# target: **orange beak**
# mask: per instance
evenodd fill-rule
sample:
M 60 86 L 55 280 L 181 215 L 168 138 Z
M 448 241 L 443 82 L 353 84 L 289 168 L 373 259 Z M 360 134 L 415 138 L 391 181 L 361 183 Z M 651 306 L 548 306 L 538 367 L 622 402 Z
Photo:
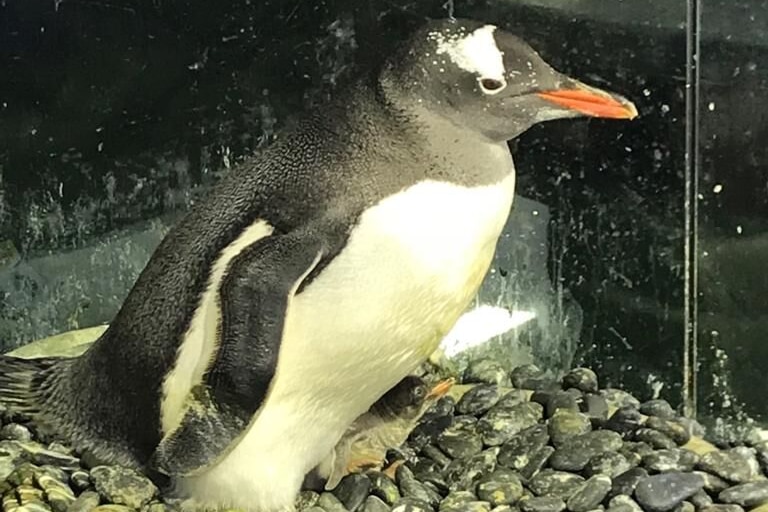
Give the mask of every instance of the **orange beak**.
M 634 104 L 621 96 L 613 95 L 577 82 L 575 87 L 536 93 L 541 98 L 562 107 L 572 109 L 588 116 L 617 119 L 633 119 L 638 116 L 638 112 Z
M 429 392 L 426 397 L 427 400 L 436 400 L 446 395 L 450 390 L 455 383 L 455 379 L 451 378 L 440 381 Z

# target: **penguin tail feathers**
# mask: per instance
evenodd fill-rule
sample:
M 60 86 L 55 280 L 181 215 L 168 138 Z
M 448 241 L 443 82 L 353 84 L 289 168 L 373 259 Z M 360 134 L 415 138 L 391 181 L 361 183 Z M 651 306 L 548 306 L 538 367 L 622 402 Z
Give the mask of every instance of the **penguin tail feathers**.
M 47 358 L 25 359 L 0 354 L 0 405 L 6 406 L 10 411 L 27 416 L 35 417 L 43 413 L 44 398 L 50 376 L 56 373 L 58 364 L 66 358 Z

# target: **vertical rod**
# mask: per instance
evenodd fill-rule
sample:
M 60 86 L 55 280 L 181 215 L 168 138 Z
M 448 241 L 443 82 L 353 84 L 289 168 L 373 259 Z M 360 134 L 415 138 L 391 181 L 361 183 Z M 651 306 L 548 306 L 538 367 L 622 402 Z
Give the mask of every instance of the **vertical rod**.
M 698 205 L 700 96 L 700 77 L 701 55 L 700 51 L 701 21 L 701 0 L 687 0 L 686 45 L 686 115 L 685 190 L 685 210 L 684 315 L 685 321 L 683 375 L 683 392 L 684 414 L 689 417 L 694 418 L 697 412 L 698 300 Z

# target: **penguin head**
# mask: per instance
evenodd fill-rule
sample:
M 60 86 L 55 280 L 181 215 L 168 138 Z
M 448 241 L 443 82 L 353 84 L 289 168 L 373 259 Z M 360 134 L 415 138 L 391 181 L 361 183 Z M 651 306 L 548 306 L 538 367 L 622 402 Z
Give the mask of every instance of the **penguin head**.
M 448 119 L 459 126 L 470 128 L 495 141 L 505 141 L 514 138 L 536 123 L 554 119 L 587 116 L 630 120 L 638 115 L 635 106 L 622 96 L 592 87 L 558 72 L 548 64 L 522 39 L 493 25 L 465 19 L 431 21 L 418 30 L 386 64 L 380 79 L 383 88 L 392 92 L 394 97 L 418 104 L 420 108 Z
M 409 420 L 416 420 L 437 400 L 446 394 L 455 382 L 451 378 L 439 382 L 433 386 L 429 385 L 423 378 L 412 375 L 408 375 L 381 397 L 374 405 L 374 409 L 381 417 L 397 418 Z

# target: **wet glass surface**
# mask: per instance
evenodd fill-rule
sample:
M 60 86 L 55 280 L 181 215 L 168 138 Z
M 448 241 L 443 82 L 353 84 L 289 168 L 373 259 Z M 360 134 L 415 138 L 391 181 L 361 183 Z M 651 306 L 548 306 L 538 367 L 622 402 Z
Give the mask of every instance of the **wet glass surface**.
M 700 415 L 763 419 L 766 413 L 761 394 L 768 384 L 761 368 L 768 356 L 765 338 L 768 281 L 765 273 L 768 221 L 767 84 L 768 2 L 704 1 L 700 9 L 699 112 L 686 112 L 688 65 L 685 1 L 625 1 L 455 1 L 454 14 L 485 20 L 516 31 L 560 71 L 625 95 L 637 104 L 641 117 L 629 123 L 581 118 L 538 125 L 510 144 L 518 170 L 518 197 L 489 276 L 469 313 L 449 337 L 448 352 L 460 358 L 493 357 L 511 365 L 530 361 L 556 374 L 578 363 L 595 367 L 606 385 L 625 387 L 644 399 L 660 394 L 681 405 L 685 386 L 686 313 L 698 312 L 695 333 L 697 407 Z M 309 2 L 154 3 L 141 7 L 132 2 L 8 1 L 0 4 L 0 227 L 0 348 L 9 349 L 31 339 L 108 322 L 171 222 L 232 165 L 269 144 L 301 109 L 318 104 L 387 51 L 425 16 L 447 16 L 444 2 L 369 1 Z M 693 126 L 699 145 L 692 171 L 686 174 L 686 148 Z M 690 310 L 685 311 L 686 271 L 697 283 Z M 697 212 L 685 199 L 695 184 Z M 686 242 L 694 243 L 695 258 L 686 260 Z M 686 232 L 686 217 L 697 222 Z

